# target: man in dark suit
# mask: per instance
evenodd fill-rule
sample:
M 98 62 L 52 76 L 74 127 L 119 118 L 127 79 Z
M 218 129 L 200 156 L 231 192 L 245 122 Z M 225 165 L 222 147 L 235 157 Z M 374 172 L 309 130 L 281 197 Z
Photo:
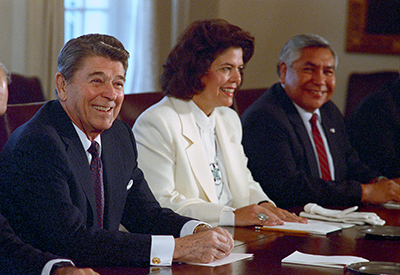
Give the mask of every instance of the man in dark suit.
M 0 157 L 0 177 L 4 183 L 0 186 L 0 208 L 22 239 L 37 247 L 72 259 L 81 266 L 125 266 L 170 265 L 172 261 L 191 262 L 208 262 L 228 256 L 233 246 L 233 239 L 227 231 L 220 228 L 208 229 L 206 224 L 179 215 L 168 209 L 161 208 L 151 192 L 141 172 L 137 166 L 135 141 L 130 127 L 125 123 L 116 119 L 120 110 L 124 95 L 124 83 L 129 55 L 120 41 L 110 36 L 91 33 L 66 42 L 58 57 L 58 72 L 56 76 L 57 100 L 46 103 L 31 120 L 16 130 L 6 144 Z M 120 223 L 131 233 L 118 231 Z
M 291 39 L 283 48 L 278 65 L 279 82 L 266 91 L 242 116 L 243 130 L 244 134 L 243 141 L 245 152 L 249 159 L 249 167 L 255 179 L 276 203 L 279 207 L 288 208 L 312 202 L 326 206 L 343 205 L 355 205 L 362 202 L 383 203 L 391 200 L 400 201 L 400 187 L 395 181 L 384 178 L 377 172 L 370 169 L 360 161 L 355 151 L 351 146 L 346 133 L 342 115 L 330 99 L 334 91 L 336 82 L 335 73 L 337 58 L 329 42 L 316 35 L 300 35 Z M 314 126 L 309 121 L 313 120 Z
M 374 169 L 381 172 L 385 177 L 394 178 L 400 177 L 400 79 L 394 82 L 387 82 L 384 86 L 374 93 L 365 98 L 354 111 L 346 122 L 346 126 L 351 143 L 358 153 L 361 160 Z
M 7 220 L 0 214 L 0 274 L 15 274 L 19 275 L 24 274 L 40 274 L 45 275 L 49 274 L 54 275 L 62 274 L 69 275 L 90 275 L 99 274 L 90 269 L 82 269 L 74 267 L 72 261 L 58 257 L 50 253 L 45 253 L 36 249 L 30 245 L 25 243 L 18 237 L 10 226 Z M 4 114 L 7 108 L 8 90 L 8 84 L 10 81 L 10 76 L 5 67 L 1 62 L 0 64 L 0 117 Z

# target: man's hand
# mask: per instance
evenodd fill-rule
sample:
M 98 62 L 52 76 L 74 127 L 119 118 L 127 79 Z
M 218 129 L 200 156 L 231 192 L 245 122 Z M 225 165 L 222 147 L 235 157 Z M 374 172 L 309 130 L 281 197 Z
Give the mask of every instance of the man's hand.
M 384 178 L 378 181 L 379 182 L 368 184 L 361 184 L 362 190 L 362 195 L 361 202 L 368 202 L 374 204 L 382 204 L 391 201 L 395 201 L 400 202 L 400 185 L 394 181 L 399 179 L 392 180 Z
M 79 268 L 71 266 L 67 266 L 69 267 L 61 267 L 56 270 L 55 275 L 101 275 L 90 268 Z
M 175 248 L 173 258 L 174 261 L 193 263 L 209 263 L 215 260 L 224 258 L 229 255 L 233 247 L 233 239 L 231 235 L 227 230 L 218 227 L 203 231 L 198 233 L 175 239 Z

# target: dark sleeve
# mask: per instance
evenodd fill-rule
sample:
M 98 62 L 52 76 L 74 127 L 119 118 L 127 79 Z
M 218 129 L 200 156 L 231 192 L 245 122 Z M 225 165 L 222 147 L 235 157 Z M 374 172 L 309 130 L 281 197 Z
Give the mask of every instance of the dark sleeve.
M 311 176 L 310 169 L 303 143 L 295 131 L 294 126 L 287 118 L 286 114 L 281 109 L 271 106 L 271 108 L 262 108 L 254 109 L 245 116 L 243 120 L 243 144 L 245 152 L 249 159 L 249 167 L 256 181 L 258 181 L 264 190 L 274 201 L 278 207 L 287 208 L 302 205 L 311 202 L 326 206 L 341 205 L 350 205 L 359 204 L 361 197 L 361 187 L 359 182 L 346 180 L 339 182 L 326 182 L 316 176 Z
M 44 253 L 34 248 L 30 245 L 25 243 L 18 237 L 10 226 L 7 220 L 0 214 L 0 274 L 39 274 L 47 262 L 58 257 L 48 253 Z

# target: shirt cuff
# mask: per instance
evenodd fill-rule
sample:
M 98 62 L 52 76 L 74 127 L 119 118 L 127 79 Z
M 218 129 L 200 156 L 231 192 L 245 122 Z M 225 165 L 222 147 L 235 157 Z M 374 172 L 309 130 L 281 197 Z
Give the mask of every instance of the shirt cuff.
M 62 262 L 68 262 L 72 264 L 74 267 L 74 263 L 71 260 L 67 259 L 54 259 L 47 262 L 42 270 L 41 275 L 50 275 L 50 272 L 54 264 Z
M 235 226 L 235 215 L 234 213 L 235 209 L 230 207 L 224 207 L 222 210 L 220 215 L 219 226 Z
M 205 224 L 211 227 L 212 227 L 210 224 L 196 220 L 191 220 L 187 222 L 186 222 L 182 228 L 180 232 L 180 237 L 182 237 L 193 234 L 194 229 L 199 225 L 201 224 Z
M 173 236 L 168 236 L 152 235 L 151 251 L 150 256 L 150 265 L 157 266 L 168 266 L 172 265 L 173 256 L 175 244 L 175 241 Z

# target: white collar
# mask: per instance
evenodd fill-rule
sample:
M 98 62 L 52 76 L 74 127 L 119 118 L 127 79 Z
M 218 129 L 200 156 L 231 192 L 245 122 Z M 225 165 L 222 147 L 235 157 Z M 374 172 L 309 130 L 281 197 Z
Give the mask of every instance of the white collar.
M 190 100 L 189 103 L 190 108 L 193 115 L 196 123 L 200 129 L 204 132 L 208 130 L 212 130 L 212 132 L 215 128 L 215 116 L 216 116 L 214 111 L 208 116 L 192 101 L 194 100 Z
M 305 110 L 298 105 L 294 102 L 292 101 L 298 112 L 303 121 L 304 124 L 307 125 L 309 124 L 311 118 L 314 113 L 318 115 L 318 122 L 321 123 L 322 123 L 322 119 L 320 113 L 320 109 L 316 109 L 313 113 L 311 113 Z
M 87 152 L 91 145 L 91 141 L 87 138 L 86 134 L 77 126 L 73 123 L 73 125 L 79 137 L 85 151 Z M 99 153 L 101 156 L 101 135 L 98 135 L 95 139 L 95 140 L 99 145 Z

